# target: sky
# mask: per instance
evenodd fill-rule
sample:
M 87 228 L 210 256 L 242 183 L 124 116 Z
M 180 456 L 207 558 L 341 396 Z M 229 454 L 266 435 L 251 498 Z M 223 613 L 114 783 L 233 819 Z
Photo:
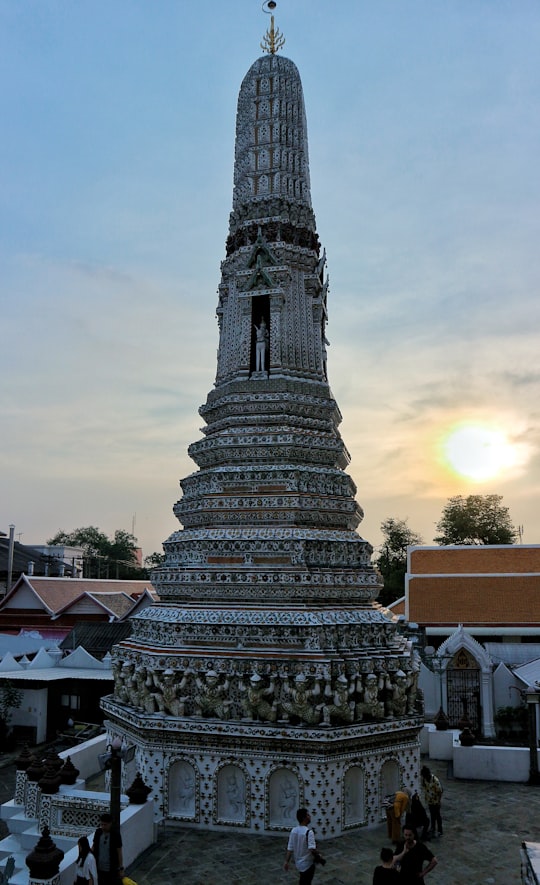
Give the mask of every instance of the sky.
M 231 207 L 236 103 L 241 80 L 261 51 L 260 42 L 270 21 L 258 0 L 113 0 L 0 0 L 0 531 L 12 524 L 21 543 L 42 543 L 57 532 L 94 524 L 109 535 L 117 529 L 133 531 L 148 556 L 179 526 L 171 510 L 180 495 L 179 480 L 197 469 L 186 453 L 203 423 L 197 411 L 214 384 L 218 338 L 215 307 Z M 312 199 L 330 276 L 328 369 L 331 387 L 343 415 L 341 431 L 351 456 L 350 469 L 365 516 L 359 532 L 377 548 L 383 519 L 402 519 L 429 544 L 449 496 L 500 493 L 525 543 L 540 543 L 540 377 L 538 332 L 540 325 L 540 5 L 537 0 L 338 0 L 279 0 L 274 17 L 287 42 L 281 52 L 298 64 L 307 110 Z

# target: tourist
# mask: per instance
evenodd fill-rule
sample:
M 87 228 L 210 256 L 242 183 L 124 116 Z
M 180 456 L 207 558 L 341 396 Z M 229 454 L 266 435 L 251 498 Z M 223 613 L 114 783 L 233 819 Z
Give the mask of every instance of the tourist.
M 425 844 L 417 840 L 416 831 L 410 827 L 405 826 L 403 834 L 404 836 L 404 846 L 402 851 L 394 856 L 394 863 L 399 865 L 399 882 L 403 885 L 417 885 L 420 880 L 424 880 L 425 876 L 434 869 L 437 864 L 437 859 Z M 423 867 L 425 862 L 427 862 L 427 866 Z
M 100 818 L 100 825 L 94 834 L 93 845 L 93 852 L 96 860 L 98 881 L 98 885 L 118 885 L 118 880 L 122 878 L 124 873 L 121 836 L 119 831 L 114 828 L 112 822 L 112 816 L 108 813 L 103 813 Z
M 427 766 L 422 766 L 421 773 L 425 800 L 428 805 L 430 814 L 431 837 L 435 837 L 437 829 L 437 835 L 442 836 L 443 832 L 441 813 L 441 801 L 443 793 L 443 789 L 438 777 L 433 774 Z
M 315 861 L 316 843 L 313 830 L 309 828 L 311 817 L 307 809 L 299 808 L 296 815 L 298 823 L 290 832 L 284 866 L 284 870 L 288 873 L 290 860 L 294 857 L 294 861 L 299 874 L 299 885 L 308 885 L 312 882 L 315 871 Z
M 400 874 L 394 865 L 394 857 L 392 849 L 387 847 L 382 847 L 380 854 L 381 864 L 374 869 L 372 885 L 391 885 L 392 882 L 395 885 L 399 885 L 400 881 Z
M 410 826 L 417 831 L 419 837 L 423 842 L 428 838 L 430 827 L 430 822 L 425 808 L 421 801 L 417 791 L 415 791 L 411 799 L 410 811 L 406 816 L 405 824 Z
M 406 787 L 401 790 L 398 790 L 393 798 L 389 797 L 386 805 L 387 827 L 388 835 L 394 844 L 398 844 L 402 836 L 401 828 L 402 818 L 409 807 L 410 797 L 410 790 Z
M 76 864 L 76 876 L 75 885 L 98 885 L 97 872 L 95 857 L 91 850 L 87 836 L 81 836 L 78 840 L 78 850 L 79 852 Z

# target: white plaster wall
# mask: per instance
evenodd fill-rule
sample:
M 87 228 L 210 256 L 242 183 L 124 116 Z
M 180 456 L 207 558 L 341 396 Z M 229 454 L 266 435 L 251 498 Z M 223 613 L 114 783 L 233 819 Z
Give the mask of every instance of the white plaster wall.
M 73 764 L 80 771 L 79 778 L 86 780 L 89 777 L 97 773 L 100 769 L 98 759 L 98 755 L 107 751 L 107 735 L 104 733 L 81 744 L 60 752 L 59 756 L 64 759 L 69 756 Z
M 420 668 L 418 687 L 423 691 L 424 695 L 425 716 L 426 720 L 432 720 L 440 708 L 440 679 L 439 675 L 431 672 L 422 661 Z
M 20 707 L 12 711 L 11 725 L 29 726 L 36 728 L 36 743 L 43 743 L 46 739 L 48 689 L 46 687 L 38 689 L 22 689 L 22 701 Z
M 518 707 L 521 702 L 521 698 L 519 689 L 523 687 L 514 676 L 505 664 L 501 662 L 494 671 L 493 678 L 494 709 L 495 713 L 499 707 L 511 706 Z
M 456 746 L 459 742 L 460 729 L 450 729 L 443 731 L 438 731 L 434 729 L 429 731 L 428 737 L 429 753 L 429 758 L 437 760 L 451 760 Z
M 456 778 L 467 779 L 518 782 L 527 782 L 529 778 L 530 758 L 530 752 L 528 748 L 518 747 L 491 747 L 483 746 L 463 747 L 459 744 L 454 747 L 453 762 L 453 771 Z
M 435 725 L 431 723 L 425 723 L 420 733 L 420 752 L 422 756 L 429 755 L 429 736 L 432 731 L 435 731 Z
M 143 805 L 130 805 L 121 812 L 121 831 L 123 846 L 123 856 L 125 868 L 130 866 L 156 839 L 153 802 L 148 801 Z M 60 885 L 73 885 L 76 875 L 75 865 L 78 854 L 77 846 L 66 853 L 60 867 Z M 88 796 L 94 796 L 91 792 Z

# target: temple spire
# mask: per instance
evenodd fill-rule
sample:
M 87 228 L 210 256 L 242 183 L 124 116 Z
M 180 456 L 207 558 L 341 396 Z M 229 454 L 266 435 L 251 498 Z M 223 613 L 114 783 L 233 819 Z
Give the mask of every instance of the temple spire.
M 270 27 L 266 32 L 260 45 L 260 46 L 263 51 L 273 55 L 283 47 L 285 43 L 285 38 L 274 24 L 274 16 L 272 13 Z M 275 0 L 265 0 L 262 7 L 265 12 L 272 12 L 277 5 Z

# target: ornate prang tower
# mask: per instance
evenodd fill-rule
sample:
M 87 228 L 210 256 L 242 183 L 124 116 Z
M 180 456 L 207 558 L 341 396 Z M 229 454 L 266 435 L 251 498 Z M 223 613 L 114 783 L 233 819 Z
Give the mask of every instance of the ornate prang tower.
M 215 386 L 199 411 L 205 422 L 204 436 L 188 448 L 198 470 L 180 482 L 184 494 L 173 510 L 183 526 L 165 542 L 166 563 L 154 572 L 153 583 L 162 601 L 133 618 L 133 636 L 115 647 L 115 694 L 104 700 L 109 730 L 137 746 L 137 766 L 156 797 L 159 816 L 206 828 L 238 827 L 255 832 L 283 831 L 293 825 L 297 806 L 308 805 L 319 837 L 381 821 L 383 797 L 401 785 L 414 786 L 418 774 L 420 713 L 416 698 L 417 663 L 409 642 L 398 633 L 390 614 L 376 602 L 380 581 L 370 562 L 372 547 L 355 531 L 362 517 L 351 478 L 344 471 L 350 459 L 338 430 L 341 417 L 327 379 L 326 336 L 328 282 L 311 203 L 306 120 L 301 81 L 294 62 L 275 54 L 284 42 L 272 19 L 262 46 L 266 53 L 253 64 L 241 84 L 237 113 L 233 203 L 217 305 L 219 345 Z

